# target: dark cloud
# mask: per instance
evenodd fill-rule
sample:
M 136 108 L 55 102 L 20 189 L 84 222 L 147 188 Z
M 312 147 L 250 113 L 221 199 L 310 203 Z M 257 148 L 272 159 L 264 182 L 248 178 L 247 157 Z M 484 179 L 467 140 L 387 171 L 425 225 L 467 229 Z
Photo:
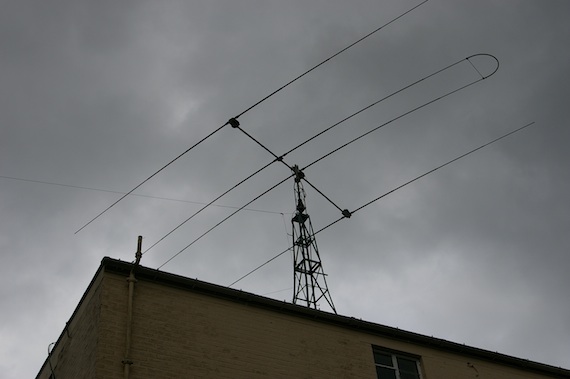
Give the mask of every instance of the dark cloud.
M 494 54 L 502 63 L 496 75 L 393 122 L 306 170 L 308 180 L 343 208 L 354 209 L 441 164 L 533 120 L 533 126 L 438 171 L 370 205 L 317 236 L 332 295 L 339 313 L 567 368 L 568 307 L 565 292 L 570 285 L 566 272 L 569 242 L 565 228 L 570 222 L 568 155 L 568 65 L 566 1 L 518 1 L 517 6 L 495 1 L 464 3 L 431 0 L 413 12 L 311 73 L 240 117 L 243 129 L 279 155 L 365 106 L 452 63 L 478 53 Z M 381 4 L 363 0 L 348 5 L 329 1 L 255 2 L 208 1 L 184 2 L 8 2 L 0 16 L 0 126 L 1 245 L 4 256 L 1 299 L 7 310 L 2 317 L 5 362 L 1 368 L 9 379 L 33 375 L 46 357 L 47 345 L 57 338 L 104 255 L 132 261 L 137 235 L 143 235 L 148 248 L 201 208 L 198 203 L 128 196 L 77 235 L 72 233 L 119 198 L 119 194 L 14 180 L 10 177 L 126 192 L 213 130 L 331 54 L 418 3 L 409 1 Z M 294 209 L 292 183 L 287 181 L 184 250 L 186 246 L 234 210 L 212 206 L 183 225 L 142 257 L 145 265 L 157 268 L 179 251 L 184 251 L 162 269 L 226 285 L 290 246 L 290 213 Z M 206 203 L 274 158 L 239 131 L 226 127 L 137 190 L 139 194 Z M 386 100 L 288 155 L 285 162 L 305 166 L 347 141 L 480 76 L 466 60 L 452 69 Z M 282 300 L 291 301 L 291 255 L 285 254 L 235 286 Z M 288 167 L 275 163 L 219 201 L 221 205 L 240 206 L 290 174 Z M 312 222 L 316 230 L 340 217 L 338 209 L 305 185 Z M 472 60 L 478 71 L 490 73 L 493 62 L 485 57 Z

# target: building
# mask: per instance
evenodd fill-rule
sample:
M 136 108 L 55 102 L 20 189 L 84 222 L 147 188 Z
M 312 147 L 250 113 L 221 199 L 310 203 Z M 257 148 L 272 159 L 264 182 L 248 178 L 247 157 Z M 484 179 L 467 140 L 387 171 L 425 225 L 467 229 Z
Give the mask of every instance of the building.
M 89 286 L 38 374 L 36 379 L 99 378 L 109 379 L 130 378 L 341 378 L 457 379 L 468 378 L 494 379 L 570 378 L 570 370 L 563 369 L 372 323 L 274 300 L 252 294 L 175 275 L 105 257 Z

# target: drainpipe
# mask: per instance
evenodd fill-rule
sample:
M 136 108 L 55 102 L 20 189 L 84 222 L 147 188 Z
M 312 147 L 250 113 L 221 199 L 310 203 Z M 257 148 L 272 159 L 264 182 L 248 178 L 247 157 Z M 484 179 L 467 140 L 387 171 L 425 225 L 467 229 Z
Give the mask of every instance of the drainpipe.
M 122 361 L 124 368 L 124 379 L 129 379 L 130 366 L 134 363 L 130 358 L 132 326 L 133 303 L 134 289 L 134 285 L 136 281 L 134 273 L 135 269 L 139 264 L 140 260 L 142 256 L 142 236 L 138 237 L 137 251 L 135 256 L 136 260 L 133 266 L 127 279 L 128 283 L 128 300 L 127 319 L 126 338 L 125 357 Z

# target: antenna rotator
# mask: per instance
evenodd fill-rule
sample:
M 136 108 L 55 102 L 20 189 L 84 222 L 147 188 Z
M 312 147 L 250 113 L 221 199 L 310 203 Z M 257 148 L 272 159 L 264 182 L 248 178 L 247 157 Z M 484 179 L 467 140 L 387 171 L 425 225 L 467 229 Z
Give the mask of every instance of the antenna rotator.
M 298 165 L 294 165 L 292 168 L 293 171 L 295 175 L 295 182 L 298 183 L 303 179 L 305 178 L 305 174 L 299 169 Z

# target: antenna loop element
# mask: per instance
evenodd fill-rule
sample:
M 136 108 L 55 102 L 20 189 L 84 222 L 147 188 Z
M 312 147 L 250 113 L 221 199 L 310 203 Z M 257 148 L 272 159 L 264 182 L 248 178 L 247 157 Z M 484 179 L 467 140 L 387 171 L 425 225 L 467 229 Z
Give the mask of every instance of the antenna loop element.
M 483 80 L 495 74 L 498 70 L 500 65 L 499 61 L 494 55 L 486 53 L 478 53 L 480 54 L 475 54 L 467 57 L 465 58 L 481 76 Z M 483 75 L 480 70 L 476 67 L 472 60 L 473 58 L 477 58 L 478 57 L 486 57 L 490 58 L 495 61 L 494 62 L 494 69 L 487 75 Z

